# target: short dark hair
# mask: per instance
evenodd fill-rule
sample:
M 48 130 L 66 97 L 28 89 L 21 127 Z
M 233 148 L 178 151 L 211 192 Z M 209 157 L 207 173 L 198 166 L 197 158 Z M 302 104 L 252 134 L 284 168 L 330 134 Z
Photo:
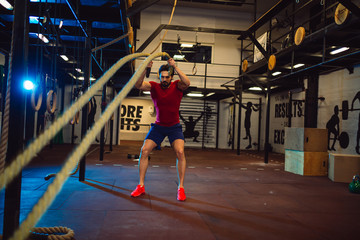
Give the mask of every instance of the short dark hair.
M 162 71 L 166 71 L 169 72 L 169 75 L 172 76 L 174 75 L 174 71 L 173 67 L 167 64 L 163 64 L 165 65 L 161 65 L 159 69 L 159 73 L 158 71 L 159 75 L 160 75 Z

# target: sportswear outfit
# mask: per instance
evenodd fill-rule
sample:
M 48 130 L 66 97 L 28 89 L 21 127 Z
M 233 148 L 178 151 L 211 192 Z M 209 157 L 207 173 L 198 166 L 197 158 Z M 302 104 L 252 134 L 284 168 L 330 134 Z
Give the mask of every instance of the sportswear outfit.
M 151 128 L 148 133 L 144 140 L 150 139 L 156 143 L 158 148 L 167 135 L 171 145 L 176 139 L 184 139 L 181 125 L 179 119 L 179 113 L 180 103 L 183 96 L 183 91 L 178 88 L 178 83 L 180 80 L 175 81 L 171 82 L 169 88 L 162 88 L 160 83 L 150 81 L 151 87 L 150 93 L 153 101 L 156 112 L 156 119 L 155 123 L 151 124 Z M 135 190 L 131 194 L 131 196 L 136 197 L 145 194 L 145 190 L 144 186 L 138 185 Z M 178 190 L 178 200 L 183 201 L 186 199 L 183 187 Z

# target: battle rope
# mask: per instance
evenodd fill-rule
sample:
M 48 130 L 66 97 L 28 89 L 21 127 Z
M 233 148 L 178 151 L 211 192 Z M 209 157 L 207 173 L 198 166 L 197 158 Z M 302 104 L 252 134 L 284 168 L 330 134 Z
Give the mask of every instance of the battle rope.
M 23 167 L 27 165 L 30 161 L 57 133 L 59 131 L 66 125 L 81 108 L 83 106 L 88 103 L 88 100 L 99 91 L 115 72 L 128 61 L 134 58 L 148 56 L 148 54 L 140 53 L 136 53 L 127 56 L 121 59 L 116 63 L 101 77 L 82 96 L 65 112 L 44 132 L 37 137 L 27 148 L 12 161 L 10 165 L 6 167 L 3 174 L 0 175 L 0 189 L 2 189 L 18 175 Z
M 151 53 L 152 54 L 157 50 L 163 41 L 168 31 L 168 29 L 166 29 L 164 34 L 162 38 L 157 46 Z M 168 24 L 169 25 L 171 24 L 173 16 L 177 2 L 177 0 L 175 0 L 174 3 L 171 14 Z
M 129 33 L 122 35 L 119 37 L 107 43 L 100 46 L 96 47 L 90 50 L 93 52 L 94 52 L 100 49 L 104 48 L 113 44 L 127 37 L 131 34 L 131 32 L 127 32 Z
M 108 106 L 100 118 L 87 133 L 84 138 L 74 151 L 70 154 L 63 167 L 49 186 L 47 190 L 34 207 L 27 217 L 16 231 L 10 240 L 23 240 L 30 234 L 29 230 L 34 226 L 50 205 L 55 198 L 57 194 L 61 189 L 64 183 L 69 177 L 69 172 L 75 167 L 77 163 L 87 151 L 99 132 L 100 132 L 105 123 L 110 119 L 112 115 L 133 87 L 147 66 L 154 58 L 162 56 L 170 58 L 169 54 L 160 52 L 149 56 L 140 66 L 122 90 Z M 18 169 L 23 167 L 29 162 L 28 157 L 33 157 L 40 148 L 36 145 L 41 145 L 44 141 L 52 138 L 55 134 L 61 124 L 66 125 L 73 115 L 77 111 L 79 107 L 84 105 L 88 102 L 89 96 L 95 95 L 98 90 L 95 86 L 100 87 L 127 61 L 124 60 L 132 60 L 135 56 L 140 57 L 148 54 L 139 53 L 129 55 L 120 60 L 107 71 L 98 81 L 71 106 L 67 112 L 66 112 L 59 118 L 37 139 L 21 154 L 16 158 L 15 162 L 20 164 L 12 164 L 4 170 L 6 174 L 1 175 L 1 189 L 4 184 L 9 182 L 10 178 L 6 175 L 13 177 Z M 47 133 L 48 137 L 44 137 L 45 133 Z
M 6 100 L 4 114 L 3 124 L 1 134 L 0 154 L 0 174 L 3 174 L 5 165 L 5 161 L 7 152 L 7 148 L 9 125 L 9 119 L 10 103 L 10 99 L 11 79 L 11 70 L 9 70 L 7 83 Z M 10 63 L 11 65 L 11 61 L 9 61 Z M 11 69 L 11 68 L 12 67 L 8 68 Z M 10 58 L 11 60 L 11 55 Z

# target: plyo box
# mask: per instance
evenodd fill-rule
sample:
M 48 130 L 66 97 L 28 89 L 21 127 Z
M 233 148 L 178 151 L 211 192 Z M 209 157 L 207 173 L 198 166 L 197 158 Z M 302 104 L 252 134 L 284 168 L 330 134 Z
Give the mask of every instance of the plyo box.
M 284 148 L 286 149 L 302 151 L 309 152 L 327 152 L 327 143 L 328 133 L 327 129 L 309 128 L 301 128 L 285 127 L 285 141 Z
M 356 174 L 360 174 L 360 155 L 340 154 L 338 154 L 330 153 L 329 158 L 329 171 L 328 176 L 332 181 L 337 182 L 349 183 L 352 181 L 352 177 Z
M 295 150 L 285 149 L 285 171 L 291 172 L 297 174 L 307 176 L 328 176 L 328 152 L 308 152 Z

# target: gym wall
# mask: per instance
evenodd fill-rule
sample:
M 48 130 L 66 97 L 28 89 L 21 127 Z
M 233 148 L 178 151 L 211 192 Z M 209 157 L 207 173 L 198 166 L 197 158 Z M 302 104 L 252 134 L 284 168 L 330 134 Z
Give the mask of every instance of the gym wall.
M 273 94 L 270 98 L 270 121 L 269 138 L 269 142 L 272 147 L 272 151 L 279 153 L 284 153 L 285 131 L 285 127 L 289 126 L 288 114 L 290 114 L 289 101 L 289 95 L 287 91 L 277 94 Z M 305 99 L 305 92 L 303 91 L 297 93 L 293 93 L 292 98 L 293 99 L 291 109 L 292 118 L 291 119 L 291 127 L 303 127 L 304 125 L 305 102 L 301 101 Z M 267 121 L 265 116 L 266 112 L 265 110 L 263 121 Z M 265 131 L 265 128 L 262 129 Z
M 224 149 L 232 149 L 232 143 L 231 141 L 232 137 L 232 128 L 235 128 L 234 141 L 234 148 L 236 149 L 237 146 L 238 120 L 239 107 L 237 103 L 235 106 L 235 127 L 233 126 L 232 119 L 232 113 L 234 105 L 231 105 L 232 101 L 232 98 L 224 99 L 225 100 L 220 101 L 219 114 L 219 148 Z M 258 97 L 262 99 L 261 112 L 261 118 L 260 141 L 260 149 L 264 149 L 263 148 L 264 143 L 265 121 L 264 122 L 266 110 L 265 104 L 265 98 L 254 94 L 244 93 L 242 102 L 245 106 L 249 101 L 255 104 L 259 103 Z M 258 142 L 259 116 L 259 111 L 252 111 L 250 120 L 251 124 L 250 131 L 252 139 L 252 148 L 249 150 L 257 150 L 257 146 L 253 144 Z M 240 149 L 245 149 L 249 144 L 249 139 L 242 139 L 246 136 L 245 123 L 245 115 L 246 109 L 242 108 L 240 128 L 241 133 L 240 140 Z
M 98 91 L 95 96 L 96 106 L 96 112 L 94 117 L 94 121 L 100 118 L 101 114 L 102 95 L 102 91 Z M 74 131 L 74 136 L 78 136 L 74 139 L 74 143 L 80 143 L 81 137 L 82 110 L 80 110 L 79 119 L 79 123 L 74 125 L 75 126 Z M 71 104 L 72 94 L 72 85 L 65 85 L 65 92 L 64 109 L 68 108 Z M 71 143 L 72 128 L 72 124 L 67 124 L 63 129 L 63 137 L 64 143 Z M 105 143 L 110 145 L 110 120 L 106 125 L 104 135 L 105 133 Z M 108 87 L 106 93 L 106 102 L 109 103 L 113 98 L 113 89 Z M 113 131 L 113 144 L 115 144 L 116 132 L 116 122 L 117 110 L 114 114 Z M 99 144 L 100 134 L 99 132 L 93 144 Z M 58 94 L 58 104 L 61 98 L 59 100 L 60 94 Z M 81 87 L 81 81 L 78 87 Z
M 212 64 L 208 64 L 207 69 L 206 88 L 223 89 L 220 85 L 238 76 L 239 72 L 240 58 L 240 50 L 241 42 L 237 40 L 238 35 L 231 35 L 184 31 L 177 31 L 169 30 L 164 40 L 166 42 L 177 43 L 179 35 L 180 42 L 191 43 L 199 42 L 201 45 L 212 46 Z M 194 27 L 195 22 L 197 27 L 216 28 L 221 29 L 242 30 L 248 28 L 252 22 L 252 14 L 248 13 L 244 13 L 240 14 L 210 9 L 206 11 L 199 11 L 195 9 L 185 7 L 177 6 L 171 25 L 179 25 L 183 26 Z M 159 25 L 168 23 L 172 7 L 161 5 L 155 5 L 145 10 L 141 14 L 141 27 L 137 33 L 137 49 L 143 44 Z M 197 70 L 196 75 L 191 74 L 194 64 L 189 62 L 178 62 L 178 65 L 187 75 L 191 76 L 191 86 L 204 88 L 205 84 L 204 73 L 205 75 L 205 64 L 196 64 Z M 149 53 L 153 51 L 160 41 L 164 34 L 165 29 L 142 51 Z M 152 69 L 154 81 L 158 81 L 156 77 L 156 72 L 158 68 L 164 61 L 159 62 L 156 58 Z M 136 60 L 136 67 L 142 62 Z M 215 65 L 217 64 L 228 64 L 233 66 Z M 161 47 L 158 47 L 157 52 L 161 52 Z M 216 78 L 219 77 L 228 77 L 226 78 Z
M 319 96 L 326 97 L 324 102 L 319 101 L 318 118 L 318 128 L 325 128 L 328 122 L 334 114 L 334 107 L 337 105 L 340 111 L 338 115 L 339 121 L 339 134 L 344 133 L 348 133 L 348 147 L 340 147 L 340 140 L 346 143 L 346 139 L 338 139 L 335 143 L 334 147 L 336 151 L 333 150 L 328 152 L 347 154 L 360 154 L 360 153 L 356 152 L 357 140 L 360 129 L 360 98 L 355 98 L 355 96 L 359 96 L 360 92 L 360 66 L 356 66 L 351 74 L 349 70 L 345 69 L 326 75 L 320 76 L 319 81 Z M 353 106 L 357 110 L 348 112 L 348 119 L 342 119 L 343 112 L 342 105 L 342 101 L 348 101 L 348 106 L 351 110 L 352 101 L 355 99 Z M 333 139 L 330 139 L 330 148 L 333 143 Z M 330 138 L 334 138 L 334 134 L 330 134 Z M 327 142 L 327 139 L 323 140 Z
M 356 66 L 352 74 L 346 69 L 338 71 L 325 75 L 319 76 L 319 97 L 325 97 L 324 101 L 318 100 L 318 128 L 326 129 L 329 121 L 334 114 L 334 107 L 337 105 L 339 109 L 338 117 L 339 123 L 339 131 L 337 140 L 335 141 L 334 150 L 329 150 L 329 152 L 344 154 L 360 154 L 356 150 L 359 127 L 360 115 L 360 110 L 350 111 L 353 99 L 355 100 L 353 105 L 355 109 L 360 109 L 360 99 L 354 98 L 360 94 L 360 66 Z M 270 117 L 270 134 L 269 140 L 274 152 L 284 153 L 284 129 L 288 124 L 288 120 L 286 116 L 288 109 L 288 92 L 277 94 L 271 96 Z M 293 101 L 292 110 L 292 127 L 304 127 L 304 122 L 305 103 L 297 101 Z M 342 119 L 343 112 L 342 105 L 343 101 L 348 101 L 348 119 Z M 305 92 L 293 94 L 293 100 L 301 100 L 305 99 Z M 330 134 L 329 148 L 333 147 L 334 133 Z M 262 120 L 265 121 L 265 114 Z M 321 141 L 328 141 L 328 138 Z M 348 135 L 348 141 L 346 137 Z
M 120 122 L 119 127 L 120 141 L 124 140 L 143 141 L 147 134 L 150 128 L 150 124 L 155 122 L 156 118 L 156 114 L 153 103 L 151 99 L 126 98 L 122 101 L 121 105 L 120 114 Z
M 4 67 L 5 63 L 5 57 L 1 52 L 0 55 L 0 65 L 3 65 Z

